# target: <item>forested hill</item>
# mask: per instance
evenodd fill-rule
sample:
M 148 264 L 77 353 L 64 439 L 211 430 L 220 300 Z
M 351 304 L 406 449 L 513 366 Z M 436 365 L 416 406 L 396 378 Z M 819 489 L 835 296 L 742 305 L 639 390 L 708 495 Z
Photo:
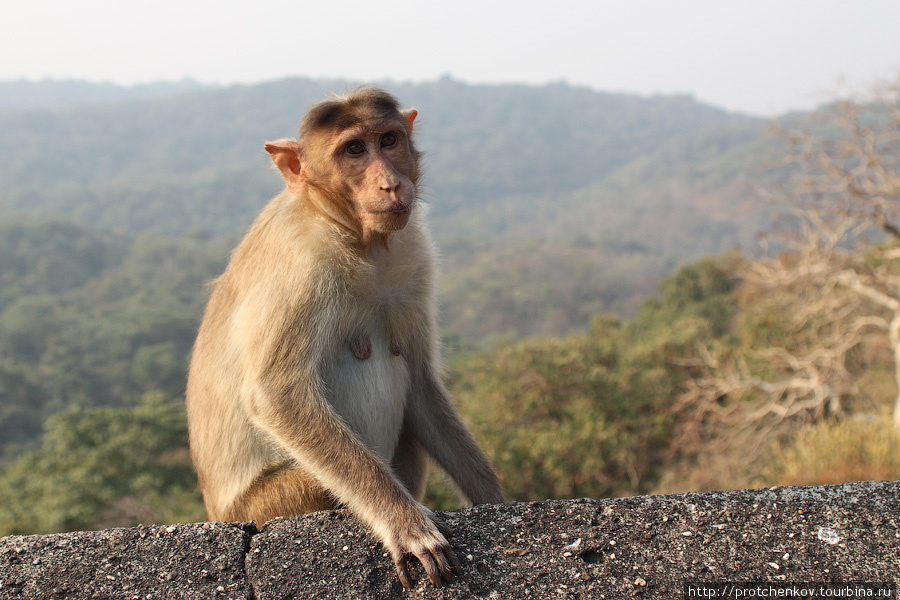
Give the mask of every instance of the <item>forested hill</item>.
M 189 90 L 202 87 L 200 83 L 187 79 L 177 82 L 163 82 L 126 87 L 109 83 L 94 83 L 76 80 L 46 80 L 34 82 L 25 80 L 13 81 L 0 81 L 0 110 L 13 109 L 60 108 L 115 103 L 132 100 L 161 98 L 181 94 Z
M 561 334 L 585 328 L 592 314 L 609 311 L 631 314 L 664 274 L 681 262 L 747 242 L 759 228 L 758 213 L 745 211 L 752 200 L 748 183 L 767 157 L 760 135 L 764 122 L 729 114 L 682 96 L 648 98 L 599 92 L 561 84 L 541 87 L 466 85 L 447 78 L 428 84 L 383 84 L 406 104 L 418 108 L 417 135 L 427 158 L 425 195 L 444 256 L 443 313 L 449 330 L 468 343 L 499 335 Z M 282 187 L 262 147 L 265 140 L 294 134 L 305 107 L 328 93 L 353 87 L 349 82 L 294 79 L 247 86 L 203 87 L 189 82 L 127 89 L 73 82 L 0 84 L 5 101 L 0 101 L 0 210 L 63 217 L 97 230 L 119 234 L 148 232 L 170 238 L 198 232 L 214 238 L 241 235 L 263 204 Z M 29 98 L 43 108 L 27 108 Z

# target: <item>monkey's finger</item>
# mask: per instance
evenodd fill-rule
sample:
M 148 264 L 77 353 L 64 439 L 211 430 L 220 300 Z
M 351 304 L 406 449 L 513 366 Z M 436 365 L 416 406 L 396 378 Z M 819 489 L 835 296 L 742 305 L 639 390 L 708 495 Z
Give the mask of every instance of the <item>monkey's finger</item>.
M 448 548 L 446 554 L 449 559 L 451 566 L 452 571 L 459 575 L 462 571 L 462 569 L 460 561 L 456 554 L 452 549 Z
M 441 587 L 443 583 L 444 575 L 430 550 L 425 549 L 416 555 L 426 572 L 431 583 L 436 587 Z
M 454 573 L 459 573 L 458 567 L 459 562 L 453 550 L 448 546 L 440 546 L 433 554 L 439 570 L 445 583 L 451 583 L 454 579 Z
M 394 561 L 395 563 L 397 573 L 401 583 L 406 588 L 412 588 L 415 580 L 412 578 L 409 570 L 408 557 L 406 554 L 400 554 L 399 557 L 395 557 Z
M 444 521 L 437 517 L 432 514 L 431 518 L 433 522 L 439 531 L 447 538 L 453 538 L 453 531 Z

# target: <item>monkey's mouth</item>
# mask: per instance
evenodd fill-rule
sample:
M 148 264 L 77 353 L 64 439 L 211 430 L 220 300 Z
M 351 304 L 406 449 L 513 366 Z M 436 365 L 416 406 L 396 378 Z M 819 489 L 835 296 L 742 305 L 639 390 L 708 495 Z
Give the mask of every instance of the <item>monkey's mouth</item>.
M 411 205 L 398 205 L 388 209 L 376 211 L 373 211 L 374 214 L 381 215 L 394 215 L 398 216 L 406 214 L 411 211 Z

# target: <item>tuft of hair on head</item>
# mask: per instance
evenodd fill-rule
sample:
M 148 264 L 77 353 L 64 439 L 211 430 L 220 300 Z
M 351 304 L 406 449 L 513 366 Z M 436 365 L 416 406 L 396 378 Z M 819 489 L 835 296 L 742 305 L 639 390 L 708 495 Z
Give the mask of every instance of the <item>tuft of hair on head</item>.
M 364 122 L 376 122 L 402 118 L 398 100 L 391 94 L 377 87 L 360 87 L 344 95 L 320 101 L 310 109 L 302 121 L 300 129 L 300 137 L 316 132 L 342 130 L 354 127 Z

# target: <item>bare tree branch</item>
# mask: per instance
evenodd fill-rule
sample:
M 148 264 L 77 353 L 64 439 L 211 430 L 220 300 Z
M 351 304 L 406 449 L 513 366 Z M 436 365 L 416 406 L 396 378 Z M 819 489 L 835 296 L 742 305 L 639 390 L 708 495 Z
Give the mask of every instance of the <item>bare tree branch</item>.
M 894 423 L 900 431 L 900 246 L 900 143 L 900 77 L 877 97 L 865 102 L 847 100 L 833 104 L 796 129 L 777 131 L 791 149 L 788 162 L 794 175 L 781 199 L 786 228 L 779 244 L 781 255 L 748 262 L 741 274 L 745 285 L 762 299 L 757 310 L 778 317 L 779 344 L 754 342 L 738 349 L 701 347 L 681 362 L 695 373 L 674 405 L 685 426 L 675 441 L 675 448 L 686 448 L 715 437 L 709 430 L 741 431 L 740 441 L 758 448 L 784 427 L 843 415 L 848 401 L 864 402 L 853 357 L 863 348 L 886 347 L 892 355 L 897 394 L 893 402 Z

